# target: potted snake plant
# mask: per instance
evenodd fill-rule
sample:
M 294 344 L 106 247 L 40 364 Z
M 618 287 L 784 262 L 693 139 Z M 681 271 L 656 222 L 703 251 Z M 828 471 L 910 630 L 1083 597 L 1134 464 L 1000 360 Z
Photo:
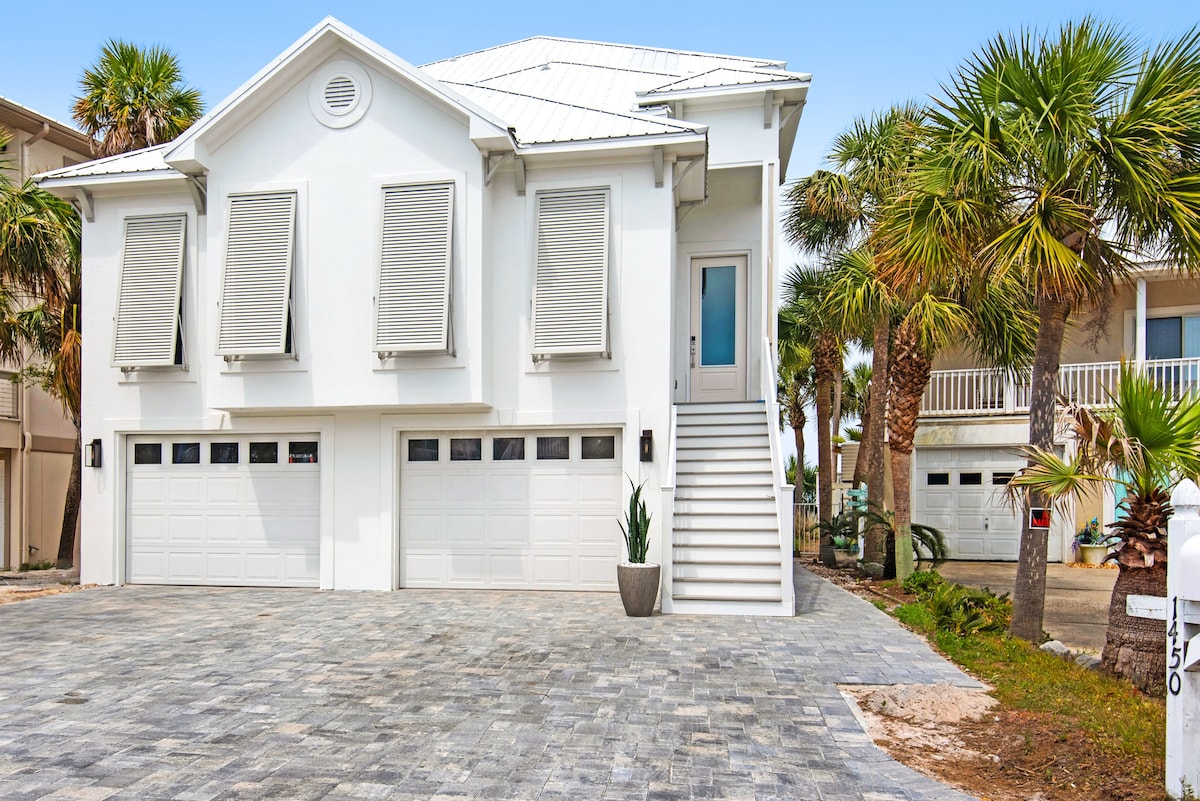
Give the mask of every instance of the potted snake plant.
M 661 565 L 646 562 L 649 544 L 649 530 L 651 518 L 642 495 L 644 483 L 634 486 L 630 478 L 631 495 L 624 522 L 618 521 L 624 537 L 628 560 L 617 565 L 618 585 L 622 602 L 628 616 L 644 617 L 652 614 L 657 597 L 661 575 Z

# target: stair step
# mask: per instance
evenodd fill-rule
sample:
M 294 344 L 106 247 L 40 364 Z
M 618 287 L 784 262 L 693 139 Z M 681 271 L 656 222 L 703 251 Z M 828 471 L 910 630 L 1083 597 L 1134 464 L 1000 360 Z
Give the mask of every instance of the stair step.
M 735 532 L 756 531 L 766 531 L 773 532 L 778 530 L 778 522 L 775 514 L 749 513 L 742 515 L 720 514 L 715 513 L 706 515 L 676 515 L 673 522 L 675 530 L 710 530 Z
M 753 485 L 727 486 L 714 485 L 706 482 L 693 486 L 677 486 L 675 493 L 675 499 L 677 503 L 682 501 L 725 502 L 754 501 L 770 501 L 773 505 L 776 499 L 773 488 L 769 485 L 765 486 Z
M 750 564 L 674 562 L 672 573 L 674 580 L 698 580 L 743 583 L 766 584 L 774 583 L 778 585 L 781 580 L 782 572 L 780 564 Z
M 705 499 L 698 500 L 681 499 L 677 497 L 674 504 L 675 516 L 700 515 L 729 514 L 743 515 L 748 514 L 769 515 L 773 517 L 776 513 L 775 499 L 769 498 L 724 499 L 723 500 Z
M 744 488 L 752 487 L 764 492 L 771 492 L 773 485 L 773 477 L 768 471 L 715 473 L 710 471 L 683 472 L 677 469 L 676 482 L 677 489 L 695 489 L 699 488 L 712 489 L 729 488 L 733 487 Z
M 758 420 L 733 423 L 725 425 L 714 425 L 687 423 L 678 423 L 676 431 L 677 439 L 704 437 L 715 437 L 724 438 L 736 436 L 756 436 L 766 439 L 769 435 L 766 429 L 765 420 Z
M 677 439 L 677 452 L 692 451 L 699 449 L 727 450 L 752 449 L 769 452 L 769 438 L 764 434 L 752 435 L 738 434 L 723 436 L 708 435 L 698 436 L 686 436 L 682 434 Z
M 736 402 L 684 403 L 677 406 L 678 416 L 689 416 L 717 411 L 725 411 L 730 410 L 739 411 L 754 411 L 765 415 L 765 403 L 761 401 L 740 401 Z
M 783 599 L 778 595 L 773 597 L 753 598 L 734 598 L 705 595 L 672 593 L 673 600 L 679 602 L 708 602 L 731 603 L 760 603 L 769 602 L 780 603 Z
M 731 412 L 696 414 L 685 418 L 681 417 L 677 418 L 677 432 L 687 427 L 698 426 L 720 427 L 730 425 L 754 425 L 766 428 L 767 422 L 765 413 Z
M 672 564 L 747 565 L 771 565 L 778 567 L 780 563 L 780 551 L 777 545 L 766 548 L 729 548 L 684 546 L 674 545 L 672 551 Z
M 691 529 L 681 530 L 676 529 L 671 543 L 675 547 L 699 547 L 736 549 L 743 548 L 767 548 L 776 549 L 780 547 L 779 531 L 751 531 L 731 532 L 727 530 L 718 530 Z
M 699 444 L 695 445 L 677 445 L 677 466 L 698 461 L 760 461 L 770 466 L 770 451 L 769 444 L 751 447 L 714 447 L 706 445 Z
M 773 479 L 772 465 L 769 458 L 755 459 L 722 460 L 717 462 L 706 460 L 677 460 L 676 471 L 677 476 L 701 474 L 709 475 L 722 473 L 735 474 L 745 474 L 749 473 L 762 474 L 765 485 L 770 486 Z
M 752 601 L 779 600 L 781 596 L 779 579 L 766 582 L 730 581 L 672 578 L 672 597 L 676 599 L 693 599 L 699 597 L 715 600 L 745 600 Z

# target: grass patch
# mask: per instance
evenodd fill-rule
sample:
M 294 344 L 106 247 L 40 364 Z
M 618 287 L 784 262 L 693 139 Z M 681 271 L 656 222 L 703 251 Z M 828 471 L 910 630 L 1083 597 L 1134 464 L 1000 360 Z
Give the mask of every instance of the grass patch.
M 957 586 L 926 578 L 917 581 L 920 600 L 899 606 L 892 612 L 902 623 L 927 636 L 949 659 L 994 687 L 994 694 L 1004 708 L 1041 717 L 1054 731 L 1082 731 L 1092 755 L 1101 760 L 1118 762 L 1132 776 L 1145 781 L 1161 781 L 1164 769 L 1165 737 L 1165 703 L 1142 695 L 1126 681 L 1082 667 L 1001 632 L 976 631 L 964 634 L 945 610 L 945 595 Z M 999 603 L 1007 603 L 1006 598 L 981 598 L 979 591 L 971 590 L 962 596 L 966 605 L 999 609 Z
M 39 571 L 55 569 L 56 563 L 51 560 L 43 560 L 36 562 L 30 562 L 22 563 L 19 568 L 19 572 Z

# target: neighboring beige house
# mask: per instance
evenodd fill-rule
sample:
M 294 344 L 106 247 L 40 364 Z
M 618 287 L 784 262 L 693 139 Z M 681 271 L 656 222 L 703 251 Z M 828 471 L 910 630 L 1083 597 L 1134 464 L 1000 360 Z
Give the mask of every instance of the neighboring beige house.
M 11 382 L 13 366 L 0 364 L 0 536 L 4 545 L 0 562 L 5 567 L 16 567 L 23 563 L 56 558 L 75 432 L 70 422 L 64 419 L 59 403 L 38 389 L 22 387 Z M 38 172 L 90 161 L 90 138 L 71 127 L 0 96 L 0 127 L 13 136 L 0 155 L 11 179 L 21 181 Z
M 1025 464 L 1018 448 L 1028 442 L 1029 383 L 977 367 L 969 355 L 956 354 L 938 360 L 925 397 L 917 433 L 912 478 L 913 520 L 941 528 L 946 534 L 953 559 L 1016 560 L 1021 530 L 1020 516 L 1004 501 L 1002 491 L 1009 478 Z M 1178 392 L 1200 387 L 1200 281 L 1181 277 L 1162 265 L 1146 265 L 1131 284 L 1119 287 L 1105 308 L 1072 319 L 1062 353 L 1059 385 L 1062 395 L 1074 401 L 1098 405 L 1107 402 L 1106 390 L 1114 387 L 1122 358 L 1142 365 L 1155 379 Z M 1054 516 L 1049 531 L 1049 561 L 1072 561 L 1073 534 L 1094 515 L 1103 526 L 1115 520 L 1117 499 L 1110 494 L 1081 502 L 1070 514 Z

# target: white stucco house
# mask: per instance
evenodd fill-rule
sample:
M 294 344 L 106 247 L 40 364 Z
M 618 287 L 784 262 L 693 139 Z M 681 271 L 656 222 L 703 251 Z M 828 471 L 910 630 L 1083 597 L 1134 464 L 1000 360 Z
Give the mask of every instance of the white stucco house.
M 85 406 L 82 553 L 83 582 L 290 586 L 364 590 L 441 587 L 534 590 L 612 590 L 624 547 L 617 524 L 633 482 L 645 482 L 653 519 L 651 556 L 663 564 L 662 610 L 792 614 L 790 491 L 783 478 L 773 399 L 777 200 L 811 78 L 777 61 L 538 37 L 415 68 L 334 19 L 320 23 L 173 143 L 42 175 L 41 185 L 76 201 L 85 217 Z

